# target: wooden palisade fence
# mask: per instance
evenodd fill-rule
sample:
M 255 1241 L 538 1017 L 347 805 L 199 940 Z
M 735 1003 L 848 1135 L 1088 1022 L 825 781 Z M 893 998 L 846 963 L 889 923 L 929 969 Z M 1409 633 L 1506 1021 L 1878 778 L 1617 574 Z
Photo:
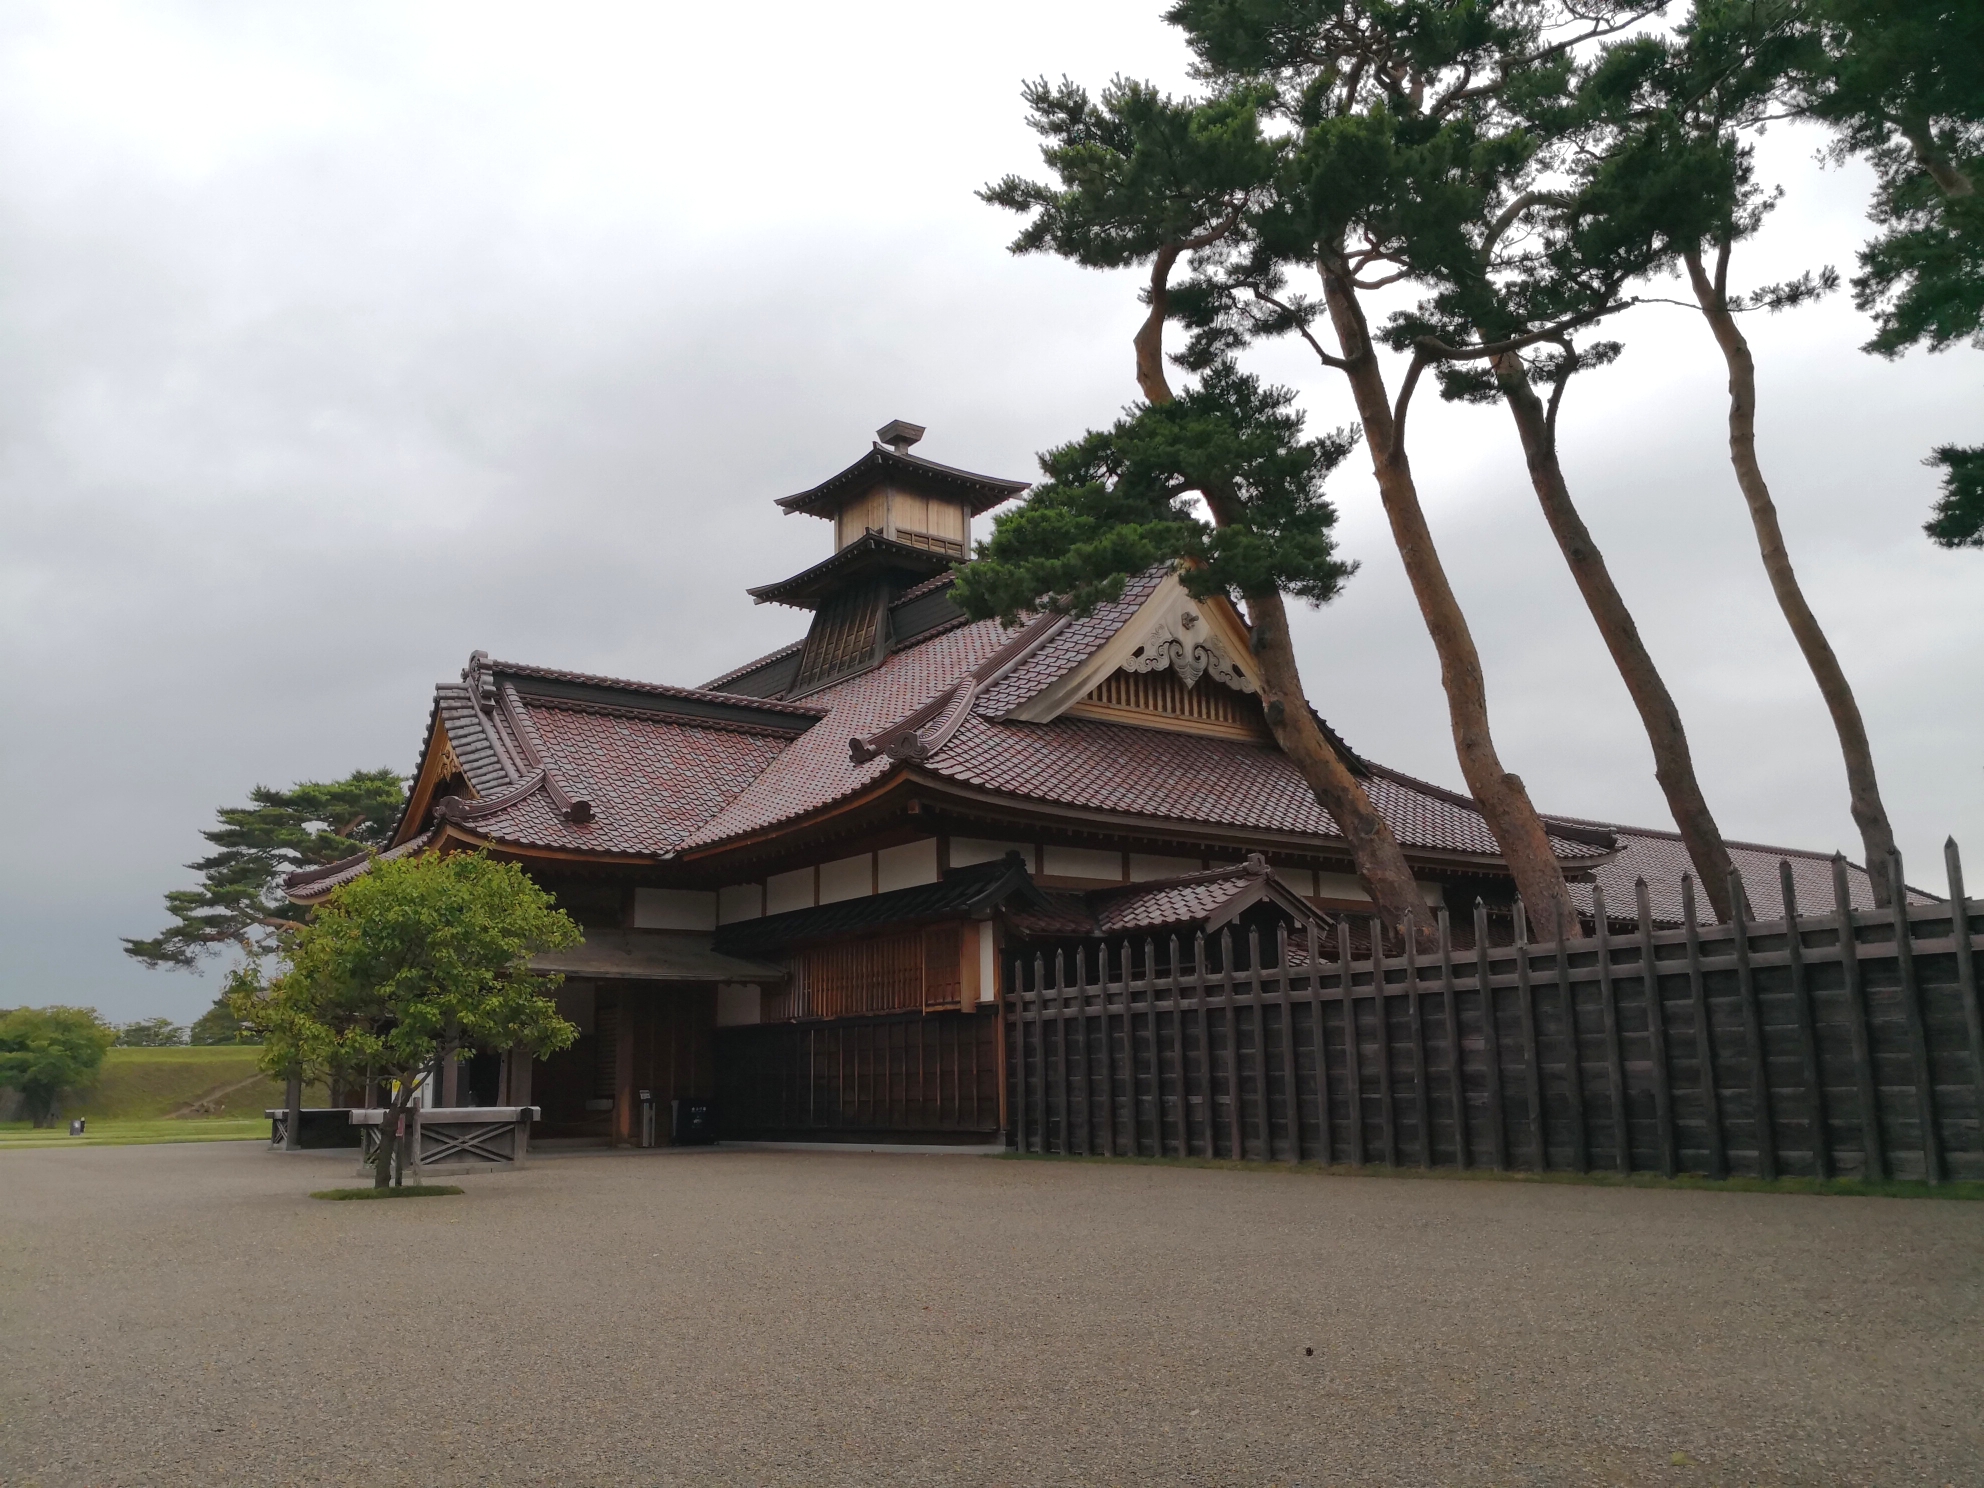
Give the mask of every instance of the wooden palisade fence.
M 1333 956 L 1315 939 L 1276 942 L 1123 943 L 1014 969 L 1006 1001 L 1011 1143 L 1021 1151 L 1548 1170 L 1920 1179 L 1984 1178 L 1984 1038 L 1975 943 L 1984 937 L 1984 906 L 1965 898 L 1955 843 L 1948 844 L 1949 902 L 1907 905 L 1898 856 L 1888 865 L 1894 908 L 1852 909 L 1843 858 L 1834 860 L 1835 907 L 1825 915 L 1798 915 L 1789 865 L 1782 868 L 1786 921 L 1697 924 L 1691 883 L 1680 928 L 1654 929 L 1642 881 L 1634 918 L 1611 917 L 1597 894 L 1592 935 L 1546 943 L 1489 944 L 1486 910 L 1477 903 L 1472 938 L 1457 938 L 1441 910 L 1434 949 L 1371 935 L 1376 955 L 1352 960 L 1348 921 L 1338 926 Z

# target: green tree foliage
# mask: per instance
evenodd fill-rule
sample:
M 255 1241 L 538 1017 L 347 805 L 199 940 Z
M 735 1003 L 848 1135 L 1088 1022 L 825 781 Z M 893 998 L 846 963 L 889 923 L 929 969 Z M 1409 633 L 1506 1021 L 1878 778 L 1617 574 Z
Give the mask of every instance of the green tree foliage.
M 471 1049 L 497 1053 L 520 1045 L 542 1055 L 568 1046 L 578 1033 L 547 996 L 563 978 L 531 974 L 527 965 L 533 954 L 573 946 L 583 938 L 579 927 L 515 864 L 494 862 L 479 853 L 375 861 L 371 870 L 335 891 L 285 946 L 286 967 L 266 986 L 248 967 L 238 974 L 233 995 L 236 1015 L 263 1035 L 262 1069 L 283 1078 L 293 1071 L 362 1070 L 395 1085 L 383 1128 L 390 1136 L 416 1098 L 419 1083 L 445 1053 Z M 395 1170 L 396 1142 L 382 1142 L 374 1180 L 383 1187 Z
M 294 911 L 282 894 L 281 878 L 300 869 L 327 864 L 385 844 L 404 805 L 406 782 L 391 769 L 361 770 L 335 783 L 301 782 L 287 791 L 255 786 L 248 806 L 219 808 L 219 825 L 201 834 L 218 850 L 186 866 L 201 875 L 200 887 L 166 892 L 166 910 L 174 923 L 153 939 L 124 939 L 125 953 L 151 966 L 193 967 L 205 956 L 234 946 L 251 958 L 272 953 L 282 932 L 295 928 Z
M 1799 77 L 1806 111 L 1836 127 L 1838 155 L 1859 154 L 1873 164 L 1878 184 L 1871 213 L 1878 231 L 1859 253 L 1859 273 L 1852 282 L 1856 305 L 1874 318 L 1876 333 L 1863 349 L 1892 358 L 1917 345 L 1936 352 L 1962 344 L 1984 348 L 1984 157 L 1984 7 L 1971 0 L 1803 0 L 1818 47 Z M 1984 446 L 1944 445 L 1927 461 L 1946 470 L 1943 492 L 1924 531 L 1944 547 L 1984 548 L 1984 497 L 1978 493 Z
M 1875 318 L 1877 333 L 1866 349 L 1890 357 L 1919 344 L 1936 351 L 1965 341 L 1984 346 L 1984 195 L 1977 190 L 1984 167 L 1984 9 L 1971 0 L 1806 0 L 1799 8 L 1817 42 L 1798 75 L 1804 110 L 1837 130 L 1837 153 L 1861 155 L 1874 166 L 1878 185 L 1871 213 L 1879 231 L 1860 253 L 1861 274 L 1853 281 L 1856 303 Z
M 164 1017 L 155 1017 L 119 1025 L 115 1047 L 176 1047 L 187 1043 L 187 1030 Z
M 187 1043 L 196 1046 L 213 1046 L 259 1043 L 253 1030 L 236 1015 L 230 994 L 224 991 L 214 1002 L 188 1029 Z
M 117 1041 L 117 1030 L 103 1021 L 93 1009 L 57 1006 L 15 1009 L 0 1016 L 0 1085 L 20 1092 L 34 1127 L 49 1126 L 62 1093 L 88 1085 L 95 1079 L 106 1051 Z
M 1333 531 L 1337 513 L 1323 491 L 1324 480 L 1353 446 L 1346 433 L 1306 440 L 1293 394 L 1221 363 L 1170 404 L 1139 404 L 1113 426 L 1041 455 L 1047 481 L 1036 487 L 1022 506 L 996 519 L 993 537 L 979 546 L 977 561 L 962 570 L 952 593 L 968 614 L 1016 619 L 1023 612 L 1045 610 L 1085 613 L 1122 593 L 1125 580 L 1161 562 L 1181 564 L 1185 587 L 1199 597 L 1219 594 L 1235 600 L 1278 590 L 1320 604 L 1330 599 L 1354 568 L 1336 555 Z M 1194 508 L 1195 495 L 1218 507 L 1222 520 L 1215 524 Z
M 1940 546 L 1984 548 L 1984 447 L 1967 448 L 1950 445 L 1938 447 L 1925 463 L 1945 470 L 1941 495 L 1924 530 Z

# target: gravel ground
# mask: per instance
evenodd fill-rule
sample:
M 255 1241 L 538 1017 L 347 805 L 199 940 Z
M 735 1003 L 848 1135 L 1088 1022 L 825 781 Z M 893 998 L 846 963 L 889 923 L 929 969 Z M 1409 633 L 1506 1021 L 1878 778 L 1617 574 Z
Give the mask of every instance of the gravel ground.
M 384 1204 L 315 1203 L 306 1190 L 351 1181 L 348 1156 L 217 1145 L 0 1153 L 0 1482 L 8 1485 L 308 1483 L 805 1484 L 1977 1484 L 1984 1481 L 1984 1204 L 1597 1189 L 926 1156 L 731 1151 L 557 1156 L 520 1173 L 466 1179 L 463 1197 Z

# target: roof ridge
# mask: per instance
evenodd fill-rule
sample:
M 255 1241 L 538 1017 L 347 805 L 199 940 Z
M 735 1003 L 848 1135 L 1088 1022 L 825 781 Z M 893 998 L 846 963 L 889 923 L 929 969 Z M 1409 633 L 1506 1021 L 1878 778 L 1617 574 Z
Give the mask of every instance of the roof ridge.
M 667 712 L 654 708 L 637 708 L 544 694 L 534 693 L 519 699 L 528 708 L 542 708 L 649 722 L 660 721 L 682 726 L 726 732 L 786 738 L 797 737 L 806 730 L 799 727 L 789 729 L 768 723 L 754 724 L 733 720 L 705 718 L 692 714 Z
M 726 672 L 700 685 L 697 691 L 718 691 L 724 684 L 733 681 L 803 648 L 805 641 L 804 636 L 756 659 Z
M 493 672 L 600 686 L 651 695 L 717 703 L 735 707 L 739 704 L 739 695 L 698 688 L 688 688 L 510 662 L 492 661 L 485 664 Z M 825 716 L 826 710 L 798 703 L 752 697 L 745 700 L 744 706 L 817 719 Z
M 1724 846 L 1812 861 L 1829 862 L 1835 855 L 1844 858 L 1850 866 L 1864 872 L 1865 866 L 1840 851 L 1829 852 L 1724 838 Z M 1546 822 L 1562 822 L 1570 825 L 1591 827 L 1643 837 L 1675 842 L 1683 841 L 1680 832 L 1671 829 L 1649 828 L 1594 819 L 1551 814 L 1544 818 Z

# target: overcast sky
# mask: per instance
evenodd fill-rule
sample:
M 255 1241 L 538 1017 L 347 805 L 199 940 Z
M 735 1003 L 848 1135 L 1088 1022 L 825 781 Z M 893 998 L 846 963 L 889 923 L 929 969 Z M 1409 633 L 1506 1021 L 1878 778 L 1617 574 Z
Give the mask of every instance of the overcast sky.
M 1024 77 L 1064 73 L 1097 86 L 1118 71 L 1184 87 L 1183 56 L 1153 2 L 692 6 L 207 4 L 10 6 L 0 13 L 0 660 L 8 700 L 0 1003 L 93 1003 L 112 1018 L 197 1015 L 220 980 L 130 964 L 117 937 L 154 933 L 215 808 L 254 786 L 414 764 L 432 688 L 481 647 L 505 658 L 688 685 L 801 634 L 805 617 L 743 596 L 826 555 L 830 529 L 769 504 L 845 466 L 890 417 L 929 425 L 920 453 L 998 475 L 1033 476 L 1033 453 L 1106 420 L 1130 399 L 1136 281 L 1005 253 L 1015 222 L 974 200 L 975 186 L 1038 161 L 1016 94 Z M 1937 551 L 1919 533 L 1936 481 L 1918 462 L 1934 443 L 1984 438 L 1984 358 L 1971 351 L 1885 363 L 1856 352 L 1868 331 L 1844 299 L 1750 326 L 1760 364 L 1762 452 L 1805 583 L 1857 687 L 1913 880 L 1938 887 L 1946 833 L 1972 844 L 1972 880 L 1984 878 L 1984 554 Z M 1769 595 L 1726 456 L 1721 363 L 1698 316 L 1654 307 L 1626 322 L 1626 358 L 1574 386 L 1564 413 L 1565 463 L 1576 495 L 1684 712 L 1710 801 L 1730 837 L 1857 853 L 1829 722 Z M 1543 523 L 1504 413 L 1423 398 L 1413 415 L 1416 466 L 1435 531 L 1484 653 L 1500 752 L 1546 810 L 1668 826 L 1643 734 Z M 1339 602 L 1298 622 L 1311 697 L 1359 751 L 1457 787 L 1439 675 L 1359 452 L 1335 480 L 1345 550 L 1364 565 Z M 1754 283 L 1851 256 L 1864 231 L 1865 175 L 1818 166 L 1815 136 L 1788 129 L 1767 139 L 1762 164 L 1788 196 L 1737 275 Z M 1279 349 L 1252 364 L 1297 386 L 1317 428 L 1352 419 L 1336 376 Z

